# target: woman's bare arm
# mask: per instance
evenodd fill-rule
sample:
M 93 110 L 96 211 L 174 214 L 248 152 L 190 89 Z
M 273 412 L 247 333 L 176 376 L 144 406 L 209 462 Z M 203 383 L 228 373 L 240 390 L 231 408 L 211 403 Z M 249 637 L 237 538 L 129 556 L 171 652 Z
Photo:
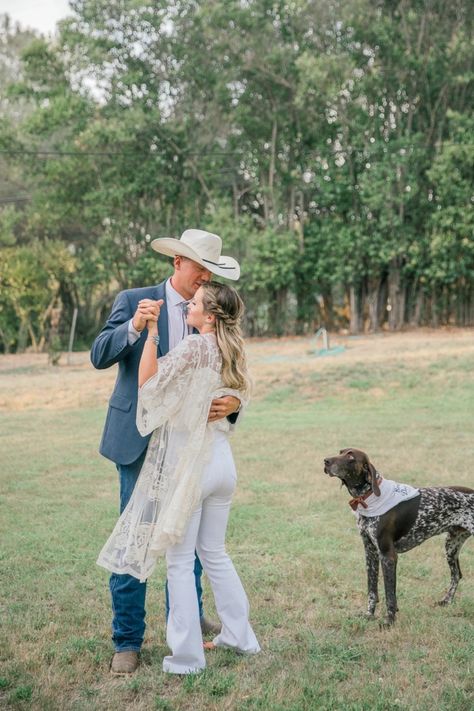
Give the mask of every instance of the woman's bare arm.
M 158 309 L 151 313 L 149 309 L 143 308 L 143 314 L 147 319 L 147 326 L 148 334 L 144 346 L 138 369 L 138 383 L 140 387 L 148 380 L 157 373 L 158 369 L 157 348 L 156 336 L 158 336 L 158 329 L 157 324 L 160 312 L 161 305 L 164 303 L 162 299 L 156 302 Z

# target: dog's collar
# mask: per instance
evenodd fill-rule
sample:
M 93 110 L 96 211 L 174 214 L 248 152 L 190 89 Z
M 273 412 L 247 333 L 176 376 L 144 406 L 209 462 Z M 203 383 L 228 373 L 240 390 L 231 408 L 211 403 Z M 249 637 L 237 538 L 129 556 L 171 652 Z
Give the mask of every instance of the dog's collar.
M 365 502 L 367 498 L 372 495 L 373 491 L 372 486 L 368 481 L 366 485 L 362 490 L 360 494 L 353 498 L 348 502 L 352 510 L 356 511 L 358 506 L 360 505 L 364 508 L 369 508 Z M 378 484 L 384 479 L 381 475 L 377 473 L 376 480 Z

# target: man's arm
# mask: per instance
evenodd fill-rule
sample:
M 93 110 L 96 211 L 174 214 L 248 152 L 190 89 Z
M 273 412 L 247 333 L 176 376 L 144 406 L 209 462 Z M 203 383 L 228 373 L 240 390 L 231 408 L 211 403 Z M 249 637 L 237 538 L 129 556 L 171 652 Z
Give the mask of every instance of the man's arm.
M 113 365 L 126 356 L 133 346 L 129 344 L 129 323 L 133 315 L 129 299 L 126 292 L 120 292 L 117 296 L 114 302 L 111 313 L 103 328 L 92 344 L 90 357 L 91 361 L 95 368 L 100 369 L 104 369 Z
M 227 417 L 231 424 L 235 424 L 240 410 L 241 402 L 236 396 L 228 395 L 212 400 L 210 411 L 209 410 L 208 422 L 214 422 Z
M 91 361 L 96 369 L 105 369 L 118 362 L 125 357 L 139 340 L 141 331 L 145 328 L 147 317 L 154 316 L 157 311 L 157 302 L 150 299 L 142 299 L 138 308 L 134 312 L 127 292 L 120 292 L 115 299 L 111 313 L 104 327 L 93 343 L 91 350 Z

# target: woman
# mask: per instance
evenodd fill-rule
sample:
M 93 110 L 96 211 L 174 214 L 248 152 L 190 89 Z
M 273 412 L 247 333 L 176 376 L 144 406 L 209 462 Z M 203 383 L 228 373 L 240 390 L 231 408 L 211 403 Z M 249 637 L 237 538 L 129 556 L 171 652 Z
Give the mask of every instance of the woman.
M 153 431 L 144 464 L 131 499 L 99 556 L 98 563 L 112 572 L 127 573 L 144 580 L 151 574 L 159 554 L 166 553 L 170 608 L 167 626 L 167 641 L 172 653 L 163 660 L 163 671 L 182 674 L 204 670 L 205 662 L 193 570 L 196 549 L 210 581 L 223 629 L 210 645 L 230 647 L 240 652 L 257 653 L 260 648 L 248 620 L 248 601 L 239 578 L 225 550 L 225 534 L 232 497 L 236 482 L 236 473 L 228 438 L 229 424 L 227 420 L 207 423 L 210 405 L 213 398 L 226 394 L 236 395 L 243 402 L 248 395 L 249 383 L 240 323 L 244 305 L 236 291 L 229 286 L 209 283 L 200 286 L 188 308 L 187 323 L 200 333 L 189 336 L 165 356 L 157 361 L 156 350 L 159 339 L 156 315 L 147 321 L 148 335 L 139 366 L 139 396 L 137 412 L 137 427 L 143 436 Z

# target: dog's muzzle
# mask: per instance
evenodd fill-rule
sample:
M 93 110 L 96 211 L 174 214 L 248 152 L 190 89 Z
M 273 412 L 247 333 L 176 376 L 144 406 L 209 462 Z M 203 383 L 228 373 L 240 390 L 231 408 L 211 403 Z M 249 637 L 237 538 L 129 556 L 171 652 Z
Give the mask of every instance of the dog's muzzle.
M 338 475 L 332 471 L 332 464 L 331 460 L 325 458 L 324 463 L 324 473 L 325 473 L 331 477 L 334 477 Z

